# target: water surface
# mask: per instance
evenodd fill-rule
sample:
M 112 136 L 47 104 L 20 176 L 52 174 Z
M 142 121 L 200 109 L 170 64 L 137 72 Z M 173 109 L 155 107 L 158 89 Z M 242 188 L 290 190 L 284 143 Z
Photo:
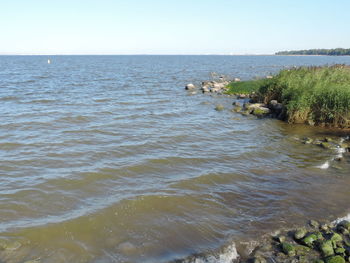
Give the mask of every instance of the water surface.
M 0 216 L 0 232 L 1 242 L 13 247 L 0 252 L 0 262 L 19 262 L 39 258 L 43 262 L 165 262 L 216 249 L 235 242 L 240 253 L 244 244 L 278 228 L 304 224 L 306 219 L 332 220 L 349 212 L 350 158 L 325 170 L 317 167 L 336 155 L 335 151 L 302 144 L 298 139 L 306 136 L 317 137 L 338 135 L 331 131 L 299 125 L 294 126 L 272 119 L 258 120 L 231 112 L 233 98 L 189 93 L 182 88 L 188 83 L 211 79 L 213 71 L 234 78 L 249 79 L 274 74 L 283 68 L 301 65 L 350 64 L 350 57 L 214 56 L 0 56 Z M 218 102 L 227 108 L 220 113 L 214 110 Z

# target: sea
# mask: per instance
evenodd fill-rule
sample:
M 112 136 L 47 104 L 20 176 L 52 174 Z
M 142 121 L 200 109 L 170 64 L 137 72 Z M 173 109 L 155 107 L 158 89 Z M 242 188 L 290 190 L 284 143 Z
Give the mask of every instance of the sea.
M 0 248 L 0 262 L 19 263 L 28 261 L 38 263 L 82 262 L 93 263 L 126 262 L 213 262 L 228 263 L 246 255 L 264 236 L 277 230 L 304 225 L 308 219 L 331 221 L 350 214 L 350 157 L 345 152 L 343 162 L 335 162 L 333 157 L 339 155 L 339 149 L 328 149 L 301 143 L 304 137 L 347 139 L 349 132 L 302 125 L 293 125 L 274 119 L 261 119 L 232 112 L 234 97 L 221 94 L 189 92 L 183 88 L 189 83 L 199 86 L 201 82 L 218 78 L 249 80 L 275 74 L 281 70 L 301 66 L 350 64 L 350 57 L 312 56 L 161 56 L 153 55 L 107 56 L 0 56 Z M 225 106 L 223 111 L 214 110 L 218 104 Z

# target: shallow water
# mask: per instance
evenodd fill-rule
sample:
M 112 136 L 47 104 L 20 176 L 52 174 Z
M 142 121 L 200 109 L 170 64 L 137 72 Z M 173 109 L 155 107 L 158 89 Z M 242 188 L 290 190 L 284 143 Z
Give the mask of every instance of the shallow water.
M 337 150 L 325 150 L 317 146 L 302 144 L 299 139 L 304 137 L 347 136 L 348 134 L 300 125 L 292 126 L 273 119 L 258 120 L 231 112 L 233 98 L 189 93 L 182 88 L 189 82 L 197 84 L 212 77 L 212 72 L 247 79 L 273 74 L 284 67 L 341 63 L 350 64 L 350 57 L 218 56 L 52 56 L 50 65 L 46 56 L 0 56 L 0 180 L 0 241 L 10 248 L 0 251 L 0 262 L 20 262 L 39 258 L 43 262 L 165 262 L 216 249 L 235 242 L 240 254 L 242 245 L 278 228 L 304 224 L 306 219 L 333 220 L 349 212 L 350 157 L 346 155 L 343 163 L 331 162 Z M 220 112 L 213 110 L 220 102 L 226 109 Z M 330 160 L 328 169 L 319 168 Z

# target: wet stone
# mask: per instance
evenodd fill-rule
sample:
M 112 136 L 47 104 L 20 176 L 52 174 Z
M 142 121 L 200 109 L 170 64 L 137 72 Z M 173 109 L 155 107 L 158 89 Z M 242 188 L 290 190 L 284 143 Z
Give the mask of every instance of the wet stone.
M 314 220 L 310 220 L 309 223 L 310 226 L 314 228 L 319 228 L 319 226 L 320 226 L 318 222 Z
M 302 243 L 307 246 L 309 247 L 313 247 L 313 243 L 318 239 L 317 235 L 313 233 L 314 234 L 309 234 L 309 235 L 302 239 Z
M 341 242 L 343 239 L 341 235 L 337 233 L 333 233 L 333 235 L 331 237 L 331 241 L 336 242 Z
M 333 256 L 326 259 L 326 263 L 345 263 L 345 259 L 341 256 L 337 255 L 338 256 Z
M 220 111 L 224 110 L 224 106 L 220 104 L 216 105 L 215 109 L 216 111 Z
M 252 261 L 254 263 L 267 263 L 266 259 L 265 258 L 261 256 L 259 256 L 255 257 Z
M 334 255 L 334 251 L 332 243 L 332 241 L 328 240 L 323 242 L 320 245 L 320 249 L 324 257 L 326 257 Z
M 307 233 L 307 230 L 304 228 L 300 228 L 296 230 L 294 234 L 294 238 L 298 240 L 304 238 Z
M 296 254 L 296 252 L 294 246 L 289 243 L 285 242 L 281 244 L 282 246 L 282 250 L 286 255 L 291 256 L 295 256 Z

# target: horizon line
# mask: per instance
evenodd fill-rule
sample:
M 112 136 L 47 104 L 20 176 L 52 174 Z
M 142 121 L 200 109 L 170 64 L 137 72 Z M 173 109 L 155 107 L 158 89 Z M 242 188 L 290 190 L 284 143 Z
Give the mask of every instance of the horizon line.
M 105 54 L 91 53 L 93 54 L 86 53 L 78 54 L 80 53 L 64 54 L 39 54 L 41 53 L 35 54 L 30 54 L 22 53 L 24 54 L 10 53 L 8 54 L 4 53 L 0 53 L 0 56 L 274 56 L 275 54 L 276 53 L 258 54 L 251 53 L 240 54 L 236 54 L 228 53 L 230 54 L 220 53 L 216 54 L 214 53 L 192 54 L 166 54 L 168 53 L 150 54 L 144 53 L 138 54 L 139 53 L 133 54 L 134 53 L 126 54 L 121 54 L 115 53 Z

